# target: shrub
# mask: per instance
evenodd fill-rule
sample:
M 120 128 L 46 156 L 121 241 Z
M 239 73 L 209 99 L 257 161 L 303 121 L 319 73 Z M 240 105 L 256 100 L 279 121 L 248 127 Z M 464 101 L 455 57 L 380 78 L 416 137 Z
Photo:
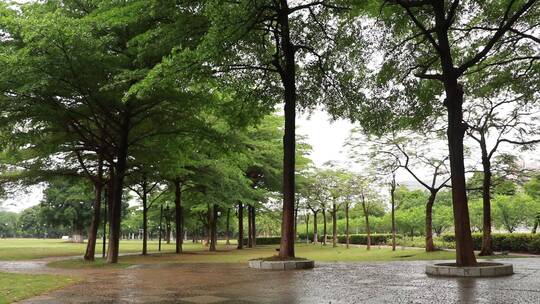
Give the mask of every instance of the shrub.
M 540 234 L 520 233 L 492 233 L 492 242 L 493 250 L 498 251 L 528 252 L 535 253 L 540 253 Z M 474 250 L 480 250 L 482 243 L 482 233 L 472 233 Z M 444 243 L 447 243 L 453 247 L 448 246 L 449 248 L 453 248 L 455 243 L 455 236 L 452 234 L 445 234 L 441 236 Z
M 273 236 L 269 237 L 257 237 L 256 240 L 256 245 L 273 245 L 280 244 L 281 238 L 280 236 Z M 245 246 L 246 244 L 247 246 L 248 241 L 247 237 L 246 239 L 245 237 L 243 242 Z

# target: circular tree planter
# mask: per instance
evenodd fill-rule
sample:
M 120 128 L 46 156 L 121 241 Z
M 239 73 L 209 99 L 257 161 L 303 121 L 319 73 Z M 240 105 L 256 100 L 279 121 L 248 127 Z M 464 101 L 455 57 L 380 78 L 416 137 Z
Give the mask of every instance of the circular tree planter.
M 513 268 L 512 264 L 503 263 L 487 262 L 479 262 L 476 266 L 468 267 L 457 267 L 455 263 L 443 263 L 431 265 L 427 265 L 425 270 L 426 274 L 436 276 L 463 277 L 494 277 L 512 275 L 513 273 Z
M 314 260 L 301 259 L 285 260 L 267 259 L 269 260 L 263 259 L 255 259 L 249 261 L 249 267 L 254 269 L 275 270 L 289 270 L 306 269 L 310 269 L 314 268 Z

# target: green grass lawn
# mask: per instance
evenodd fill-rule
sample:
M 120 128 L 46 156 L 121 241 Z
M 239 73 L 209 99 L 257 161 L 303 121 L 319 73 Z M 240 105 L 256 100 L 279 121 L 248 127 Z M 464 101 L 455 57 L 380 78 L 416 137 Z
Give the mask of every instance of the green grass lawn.
M 78 281 L 77 279 L 65 276 L 51 275 L 38 275 L 24 274 L 4 273 L 0 272 L 0 303 L 10 303 L 34 296 L 56 289 L 61 288 Z
M 47 257 L 54 257 L 83 255 L 86 248 L 86 243 L 82 244 L 78 244 L 67 242 L 57 239 L 0 239 L 0 260 L 25 260 L 42 258 Z M 142 251 L 142 241 L 138 240 L 125 240 L 120 242 L 120 253 L 133 253 Z M 162 248 L 163 252 L 174 252 L 175 246 L 173 243 L 169 244 L 162 243 Z M 148 244 L 148 249 L 150 252 L 158 250 L 158 241 L 150 241 Z M 194 244 L 187 242 L 184 247 L 188 250 L 194 250 L 202 248 L 200 244 Z M 96 249 L 97 254 L 101 254 L 102 243 L 98 242 Z
M 218 246 L 218 252 L 208 252 L 206 248 L 199 244 L 198 247 L 193 246 L 183 254 L 179 255 L 172 253 L 153 254 L 146 256 L 135 255 L 133 256 L 123 256 L 119 258 L 119 265 L 108 265 L 101 259 L 96 260 L 95 264 L 90 263 L 80 260 L 56 261 L 48 264 L 52 267 L 67 268 L 110 267 L 125 267 L 136 264 L 177 263 L 245 263 L 249 260 L 258 258 L 269 257 L 277 253 L 275 249 L 280 246 L 274 245 L 259 246 L 254 249 L 235 250 L 233 246 L 227 247 L 223 245 Z M 298 244 L 296 246 L 296 256 L 311 259 L 320 262 L 371 262 L 394 261 L 431 260 L 448 260 L 455 259 L 455 253 L 448 251 L 439 251 L 428 253 L 421 249 L 397 249 L 394 251 L 387 247 L 378 248 L 377 246 L 372 247 L 369 251 L 362 247 L 352 247 L 348 249 L 341 247 L 334 248 L 330 246 Z

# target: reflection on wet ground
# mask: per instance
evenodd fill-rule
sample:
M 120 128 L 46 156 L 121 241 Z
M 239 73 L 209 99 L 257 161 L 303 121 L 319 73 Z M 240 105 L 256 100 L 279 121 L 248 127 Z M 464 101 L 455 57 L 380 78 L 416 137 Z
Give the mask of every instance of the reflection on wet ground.
M 23 303 L 442 303 L 540 303 L 540 258 L 535 258 L 505 260 L 514 264 L 515 274 L 509 277 L 495 278 L 451 278 L 429 277 L 423 273 L 426 261 L 410 262 L 364 263 L 318 263 L 314 270 L 282 271 L 268 271 L 248 269 L 246 264 L 164 264 L 138 265 L 125 269 L 53 270 L 46 267 L 43 262 L 0 262 L 0 271 L 9 271 L 75 274 L 83 276 L 84 282 L 28 300 Z

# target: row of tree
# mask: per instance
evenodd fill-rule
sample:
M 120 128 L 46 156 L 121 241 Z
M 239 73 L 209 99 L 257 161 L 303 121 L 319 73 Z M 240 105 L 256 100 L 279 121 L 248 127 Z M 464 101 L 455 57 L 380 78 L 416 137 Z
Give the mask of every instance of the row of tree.
M 103 195 L 107 203 L 110 231 L 109 262 L 117 262 L 123 197 L 128 185 L 143 200 L 143 210 L 149 208 L 153 191 L 162 191 L 166 183 L 174 194 L 176 237 L 183 229 L 182 195 L 197 188 L 196 195 L 220 198 L 207 200 L 207 223 L 214 228 L 220 202 L 251 204 L 264 183 L 270 190 L 272 185 L 258 154 L 243 137 L 279 104 L 284 104 L 283 153 L 281 192 L 283 198 L 280 257 L 294 257 L 295 187 L 296 154 L 295 117 L 298 108 L 311 109 L 322 103 L 334 117 L 343 117 L 360 124 L 364 134 L 394 138 L 402 129 L 433 130 L 441 118 L 446 134 L 458 266 L 474 265 L 476 261 L 473 251 L 467 195 L 464 138 L 467 132 L 482 146 L 482 161 L 488 169 L 491 152 L 485 148 L 486 122 L 499 113 L 511 127 L 524 108 L 538 108 L 539 41 L 536 36 L 540 11 L 537 0 L 515 1 L 413 1 L 405 0 L 385 1 L 257 1 L 247 0 L 228 2 L 213 0 L 188 1 L 134 0 L 118 2 L 102 1 L 51 0 L 14 6 L 3 2 L 0 7 L 0 29 L 2 36 L 0 55 L 0 83 L 4 180 L 35 182 L 53 175 L 84 175 L 94 185 L 95 197 L 87 258 L 91 259 Z M 535 142 L 533 130 L 516 127 L 510 137 L 499 136 L 495 148 L 502 142 L 523 144 Z M 484 190 L 485 248 L 489 248 L 491 218 L 489 191 Z M 464 107 L 470 113 L 484 102 L 492 105 L 492 111 L 479 110 L 480 119 L 464 120 Z M 440 190 L 445 181 L 422 184 L 433 194 Z M 484 169 L 484 189 L 491 187 L 490 174 Z M 391 162 L 407 168 L 409 157 Z M 426 209 L 426 226 L 430 225 L 429 213 Z M 181 252 L 181 242 L 177 240 L 177 252 Z M 251 224 L 253 211 L 247 207 Z M 442 165 L 435 165 L 435 177 Z

